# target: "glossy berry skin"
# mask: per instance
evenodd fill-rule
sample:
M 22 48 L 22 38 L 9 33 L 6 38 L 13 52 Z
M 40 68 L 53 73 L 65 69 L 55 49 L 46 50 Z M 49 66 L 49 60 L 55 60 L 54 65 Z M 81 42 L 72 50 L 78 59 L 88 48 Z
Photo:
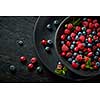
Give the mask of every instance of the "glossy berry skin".
M 89 43 L 92 43 L 92 38 L 89 37 L 88 40 Z
M 65 29 L 64 33 L 67 35 L 70 34 L 70 30 L 69 29 Z
M 67 47 L 64 43 L 62 46 L 62 51 L 65 52 L 69 50 L 68 45 Z
M 93 52 L 89 52 L 87 56 L 89 57 L 93 56 Z
M 85 56 L 84 59 L 86 63 L 89 59 L 89 57 Z
M 68 24 L 67 28 L 69 29 L 69 30 L 73 28 L 73 24 L 69 23 L 71 24 Z
M 88 23 L 89 22 L 85 21 L 82 23 L 84 27 L 88 27 Z
M 87 34 L 89 34 L 93 31 L 90 29 L 88 29 L 86 30 Z
M 81 55 L 77 55 L 76 58 L 77 61 L 81 62 L 83 58 L 82 57 Z
M 64 35 L 61 35 L 61 40 L 65 40 L 66 36 L 67 35 L 62 34 Z
M 82 35 L 78 38 L 83 42 L 85 41 L 85 36 Z
M 90 23 L 89 24 L 89 28 L 92 29 L 94 28 L 94 24 Z
M 79 52 L 79 48 L 77 47 L 75 47 L 74 50 L 75 51 L 77 52 L 78 50 Z
M 71 37 L 75 37 L 76 35 L 73 31 L 71 34 Z
M 83 43 L 79 43 L 78 46 L 79 49 L 82 50 L 84 49 L 84 44 Z
M 66 54 L 67 53 L 63 52 L 62 51 L 61 56 L 65 56 Z
M 67 58 L 72 56 L 72 53 L 71 52 L 67 52 L 66 56 Z
M 100 37 L 100 32 L 97 33 L 98 37 Z
M 76 26 L 76 31 L 79 32 L 81 31 L 81 27 L 80 26 Z
M 92 22 L 92 19 L 88 18 L 87 20 L 88 22 Z
M 98 62 L 96 62 L 96 66 L 100 67 L 100 63 Z
M 71 43 L 70 41 L 67 41 L 66 44 L 68 47 L 72 44 Z
M 26 56 L 21 56 L 20 58 L 20 62 L 22 62 L 22 63 L 27 61 L 27 60 Z
M 98 28 L 100 26 L 98 25 L 100 24 L 96 23 L 94 24 L 95 28 Z
M 37 62 L 37 58 L 36 57 L 32 57 L 34 58 L 31 58 L 31 63 L 33 64 Z
M 33 67 L 34 67 L 32 63 L 28 64 L 27 66 L 29 70 L 33 69 Z
M 93 20 L 94 25 L 96 22 L 97 24 L 97 19 Z
M 47 40 L 43 39 L 41 42 L 41 43 L 43 46 L 47 45 Z
M 72 62 L 72 66 L 75 70 L 76 69 L 78 68 L 78 64 L 74 62 Z
M 96 66 L 93 66 L 94 71 L 95 70 L 98 70 L 98 66 L 94 65 Z
M 91 48 L 87 48 L 87 51 L 90 52 L 92 51 Z
M 99 49 L 100 47 L 100 43 L 97 43 L 96 45 Z
M 81 67 L 82 70 L 86 70 L 86 65 L 84 64 L 82 64 Z

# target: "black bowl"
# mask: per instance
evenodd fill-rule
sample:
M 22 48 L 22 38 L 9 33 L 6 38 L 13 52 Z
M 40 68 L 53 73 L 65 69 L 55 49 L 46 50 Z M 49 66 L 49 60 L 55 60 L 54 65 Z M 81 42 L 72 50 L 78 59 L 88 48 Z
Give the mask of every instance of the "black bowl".
M 60 24 L 56 32 L 55 37 L 55 48 L 58 56 L 61 61 L 68 69 L 76 74 L 81 76 L 88 77 L 95 76 L 100 74 L 100 69 L 98 70 L 87 70 L 85 71 L 80 69 L 76 69 L 72 68 L 70 63 L 68 63 L 66 59 L 60 56 L 60 37 L 64 30 L 64 27 L 66 23 L 71 23 L 73 19 L 74 20 L 77 20 L 78 18 L 82 19 L 84 17 L 79 16 L 81 17 L 77 16 L 79 17 L 68 17 L 63 20 Z M 95 18 L 99 20 L 100 22 L 100 17 L 95 16 L 97 17 L 92 16 Z

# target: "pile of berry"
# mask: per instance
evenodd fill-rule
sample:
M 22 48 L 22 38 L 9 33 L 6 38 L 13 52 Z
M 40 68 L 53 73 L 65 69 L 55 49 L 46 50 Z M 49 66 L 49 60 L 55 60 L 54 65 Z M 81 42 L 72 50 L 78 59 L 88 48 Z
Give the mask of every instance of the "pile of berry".
M 65 25 L 65 28 L 63 33 L 60 38 L 61 42 L 61 48 L 60 46 L 61 52 L 61 56 L 65 58 L 67 62 L 69 62 L 74 69 L 80 69 L 84 70 L 91 69 L 95 70 L 99 69 L 100 65 L 100 24 L 97 19 L 89 18 L 82 18 L 84 19 L 80 20 L 80 24 L 78 25 L 72 24 L 74 23 L 69 23 Z

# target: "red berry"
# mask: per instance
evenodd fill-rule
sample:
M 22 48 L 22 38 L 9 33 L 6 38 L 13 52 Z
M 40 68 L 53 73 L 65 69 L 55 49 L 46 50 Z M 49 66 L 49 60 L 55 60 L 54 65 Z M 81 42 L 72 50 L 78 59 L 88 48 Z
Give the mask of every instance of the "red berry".
M 94 35 L 93 38 L 94 40 L 98 40 L 98 36 Z
M 71 37 L 75 37 L 77 35 L 74 33 L 75 32 L 71 33 Z
M 61 56 L 65 56 L 66 54 L 67 53 L 63 52 L 62 51 Z
M 90 29 L 88 29 L 86 30 L 87 34 L 89 34 L 93 31 Z
M 99 23 L 96 23 L 94 24 L 96 29 L 97 28 L 99 27 Z
M 94 51 L 98 48 L 96 46 L 93 46 L 93 51 Z
M 88 23 L 89 22 L 85 21 L 82 23 L 84 27 L 88 27 Z
M 87 48 L 87 51 L 90 52 L 92 51 L 91 48 Z
M 85 36 L 82 35 L 78 38 L 83 42 L 85 41 Z
M 92 22 L 92 19 L 88 18 L 87 20 L 88 22 Z
M 86 69 L 86 65 L 84 64 L 82 64 L 81 67 L 82 70 L 85 70 Z
M 97 34 L 100 38 L 100 32 L 99 32 Z
M 89 43 L 92 43 L 92 38 L 89 37 L 88 40 Z
M 96 65 L 92 67 L 96 70 L 98 69 L 98 66 L 97 67 Z
M 93 52 L 89 52 L 87 56 L 89 57 L 93 56 Z
M 64 35 L 61 35 L 61 40 L 65 40 L 66 36 L 67 35 L 62 34 Z
M 81 43 L 82 42 L 78 41 L 76 43 L 77 45 Z
M 79 43 L 78 46 L 79 49 L 82 50 L 84 49 L 84 44 L 83 43 Z
M 81 55 L 77 55 L 76 58 L 77 61 L 81 62 L 83 58 L 82 57 Z
M 47 45 L 47 42 L 44 38 L 41 42 L 42 45 Z
M 100 61 L 100 56 L 98 59 L 99 63 Z
M 68 24 L 67 28 L 69 29 L 69 30 L 73 28 L 73 24 L 69 23 L 71 24 Z
M 86 63 L 90 58 L 85 56 L 84 59 Z
M 79 48 L 77 47 L 75 47 L 74 50 L 75 51 L 77 52 L 78 50 L 79 52 Z
M 75 70 L 76 69 L 78 68 L 78 64 L 74 62 L 72 62 L 72 66 Z
M 94 61 L 90 64 L 92 64 L 92 66 L 96 64 L 95 63 Z
M 97 19 L 93 20 L 94 25 L 96 22 L 97 24 Z
M 37 58 L 36 57 L 32 57 L 34 58 L 31 58 L 31 63 L 33 63 L 33 64 L 37 62 Z
M 70 41 L 67 41 L 66 44 L 68 47 L 72 44 L 71 43 Z
M 27 66 L 29 70 L 33 69 L 34 65 L 33 67 L 33 64 L 29 63 L 31 64 L 28 64 Z
M 86 52 L 87 50 L 87 48 L 85 48 L 84 47 L 83 52 Z
M 100 43 L 95 44 L 98 45 L 96 46 L 100 48 Z
M 27 59 L 25 56 L 21 56 L 20 59 L 21 62 L 25 62 Z
M 92 29 L 94 28 L 94 24 L 90 23 L 89 24 L 89 28 Z
M 77 32 L 81 31 L 81 27 L 80 26 L 76 26 L 76 30 Z
M 71 51 L 70 53 L 69 51 L 66 55 L 66 57 L 71 57 L 72 55 Z
M 97 27 L 97 32 L 100 32 L 100 26 L 98 29 Z
M 68 45 L 67 47 L 64 43 L 62 46 L 62 51 L 65 52 L 69 50 Z
M 70 35 L 70 30 L 69 29 L 65 29 L 64 33 L 68 35 L 69 33 Z

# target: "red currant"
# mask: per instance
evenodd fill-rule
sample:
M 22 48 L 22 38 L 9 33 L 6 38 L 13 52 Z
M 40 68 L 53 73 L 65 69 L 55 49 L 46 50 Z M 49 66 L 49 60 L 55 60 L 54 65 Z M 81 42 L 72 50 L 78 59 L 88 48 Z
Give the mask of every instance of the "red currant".
M 62 51 L 65 52 L 69 50 L 68 45 L 67 47 L 64 43 L 62 46 Z
M 99 27 L 99 23 L 95 23 L 95 28 L 98 28 Z
M 89 37 L 88 40 L 89 43 L 92 43 L 92 38 Z
M 86 30 L 87 34 L 89 34 L 93 31 L 90 29 L 88 29 Z
M 84 64 L 82 64 L 81 67 L 82 70 L 85 70 L 86 69 L 86 65 Z
M 73 24 L 69 23 L 71 24 L 68 24 L 67 28 L 69 29 L 69 30 L 73 28 Z
M 77 55 L 76 58 L 77 61 L 81 62 L 83 58 L 82 57 L 81 55 Z
M 69 29 L 65 29 L 64 33 L 68 35 L 69 33 L 70 35 L 70 30 Z
M 78 68 L 78 64 L 74 62 L 72 62 L 72 66 L 75 70 L 76 69 Z
M 62 34 L 64 35 L 61 35 L 61 40 L 65 40 L 66 36 L 67 35 Z
M 78 38 L 83 42 L 85 41 L 85 36 L 82 35 Z
M 47 45 L 47 40 L 43 39 L 41 42 L 42 45 Z
M 68 47 L 72 44 L 71 43 L 70 41 L 67 41 L 66 44 Z
M 85 21 L 82 23 L 84 27 L 88 27 L 88 23 L 89 22 Z
M 66 54 L 67 53 L 63 52 L 62 51 L 61 56 L 65 56 Z
M 87 56 L 89 57 L 93 56 L 93 52 L 89 52 Z
M 93 20 L 94 25 L 96 22 L 97 24 L 97 19 Z
M 80 26 L 76 26 L 76 30 L 77 32 L 81 31 L 81 27 Z
M 27 66 L 29 70 L 33 69 L 33 67 L 34 67 L 32 63 L 28 64 Z
M 33 63 L 33 64 L 37 62 L 37 58 L 36 57 L 32 57 L 34 58 L 31 58 L 31 63 Z
M 27 59 L 26 56 L 21 56 L 20 59 L 21 62 L 26 62 Z
M 100 32 L 99 32 L 97 34 L 100 38 Z

